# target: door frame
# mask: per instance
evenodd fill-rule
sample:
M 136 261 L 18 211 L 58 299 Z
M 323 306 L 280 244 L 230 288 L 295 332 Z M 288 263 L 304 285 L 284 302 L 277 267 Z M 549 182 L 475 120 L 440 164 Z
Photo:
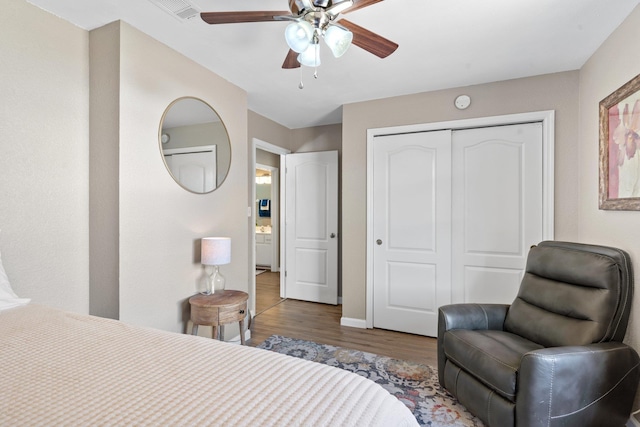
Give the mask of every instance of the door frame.
M 256 220 L 255 204 L 256 196 L 255 182 L 256 174 L 256 150 L 258 149 L 272 153 L 280 156 L 279 180 L 280 194 L 278 209 L 280 213 L 278 240 L 280 243 L 280 272 L 285 269 L 285 261 L 284 257 L 285 243 L 284 232 L 285 234 L 284 204 L 286 201 L 286 196 L 283 183 L 284 179 L 284 163 L 283 156 L 292 152 L 290 150 L 267 142 L 256 138 L 252 138 L 252 147 L 250 151 L 250 170 L 249 172 L 251 189 L 250 194 L 251 199 L 249 206 L 250 217 L 249 224 L 249 242 L 250 278 L 249 282 L 250 310 L 253 317 L 256 313 L 255 303 L 256 289 L 256 278 L 255 274 L 256 248 L 255 226 Z M 284 296 L 284 278 L 282 274 L 280 276 L 280 296 Z
M 377 136 L 452 129 L 452 131 L 464 129 L 538 122 L 542 123 L 543 165 L 543 239 L 550 240 L 554 237 L 554 153 L 555 141 L 554 137 L 555 121 L 555 110 L 550 110 L 534 112 L 495 116 L 449 121 L 391 127 L 367 129 L 367 221 L 366 244 L 366 303 L 365 322 L 368 329 L 373 328 L 373 250 L 374 246 L 373 219 L 373 145 Z

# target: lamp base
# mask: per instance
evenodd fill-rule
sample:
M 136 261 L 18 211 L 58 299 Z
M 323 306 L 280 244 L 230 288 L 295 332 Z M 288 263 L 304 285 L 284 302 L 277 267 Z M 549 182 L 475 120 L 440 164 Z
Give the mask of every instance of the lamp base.
M 225 290 L 225 284 L 226 280 L 224 276 L 219 272 L 219 266 L 214 266 L 212 273 L 208 275 L 205 281 L 205 289 L 199 293 L 203 295 L 208 295 Z
M 211 289 L 211 293 L 220 292 L 225 290 L 225 284 L 226 280 L 224 276 L 219 272 L 219 266 L 214 266 L 214 271 L 210 277 Z

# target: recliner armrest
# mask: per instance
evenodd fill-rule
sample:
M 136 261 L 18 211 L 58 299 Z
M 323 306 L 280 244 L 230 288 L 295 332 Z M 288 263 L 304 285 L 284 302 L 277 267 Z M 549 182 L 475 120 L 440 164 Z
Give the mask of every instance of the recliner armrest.
M 640 370 L 638 353 L 632 348 L 620 342 L 609 342 L 580 346 L 546 348 L 530 352 L 523 356 L 518 375 L 519 387 L 516 410 L 516 425 L 578 425 L 582 426 L 601 425 L 625 425 L 632 407 Z M 617 415 L 620 419 L 611 419 Z
M 493 304 L 454 304 L 440 307 L 439 314 L 438 335 L 445 331 L 454 329 L 477 330 L 503 330 L 504 321 L 509 307 L 509 305 Z
M 449 330 L 455 329 L 476 330 L 503 330 L 503 327 L 507 312 L 510 306 L 502 304 L 453 304 L 439 307 L 438 328 L 438 371 L 440 384 L 444 387 L 444 381 L 443 377 L 446 358 L 444 352 L 443 343 L 444 333 Z

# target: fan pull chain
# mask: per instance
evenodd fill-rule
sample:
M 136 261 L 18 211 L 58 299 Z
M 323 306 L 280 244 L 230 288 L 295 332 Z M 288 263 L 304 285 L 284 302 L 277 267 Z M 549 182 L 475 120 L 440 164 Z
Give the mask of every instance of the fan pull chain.
M 319 55 L 319 44 L 318 42 L 315 46 L 315 56 L 314 73 L 313 75 L 315 80 L 316 79 L 318 78 L 318 73 Z
M 300 81 L 298 87 L 298 88 L 302 90 L 304 88 L 303 79 L 302 66 L 299 67 L 300 75 Z

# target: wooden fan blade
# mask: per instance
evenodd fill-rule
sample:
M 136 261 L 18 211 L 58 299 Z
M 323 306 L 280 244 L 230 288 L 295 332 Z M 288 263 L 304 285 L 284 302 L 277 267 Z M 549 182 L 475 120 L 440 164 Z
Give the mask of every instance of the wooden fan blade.
M 291 13 L 297 15 L 301 12 L 300 11 L 296 3 L 296 0 L 289 0 L 289 6 Z
M 352 43 L 361 48 L 381 58 L 385 58 L 394 52 L 398 48 L 398 44 L 353 23 L 344 19 L 342 19 L 337 23 L 346 28 L 353 33 L 353 38 Z
M 384 0 L 353 0 L 354 5 L 349 8 L 343 12 L 341 13 L 349 13 L 362 8 L 367 7 L 376 3 L 383 1 Z
M 211 24 L 242 23 L 275 21 L 276 16 L 290 15 L 290 11 L 239 11 L 237 12 L 202 12 L 200 15 L 204 22 Z
M 290 49 L 288 53 L 282 66 L 283 69 L 292 69 L 299 68 L 300 64 L 297 59 L 298 53 Z

